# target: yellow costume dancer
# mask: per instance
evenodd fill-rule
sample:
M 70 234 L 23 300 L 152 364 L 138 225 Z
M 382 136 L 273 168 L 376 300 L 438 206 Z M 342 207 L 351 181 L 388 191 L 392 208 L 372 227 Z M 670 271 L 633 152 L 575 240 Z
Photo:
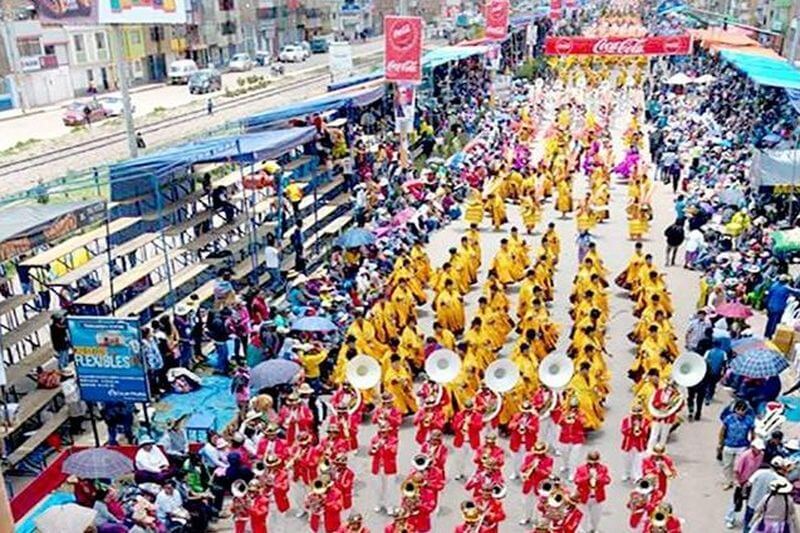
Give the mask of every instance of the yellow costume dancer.
M 410 253 L 410 257 L 413 264 L 416 278 L 423 287 L 427 286 L 431 273 L 431 267 L 429 258 L 421 243 L 415 243 L 412 247 Z
M 433 325 L 434 333 L 434 338 L 437 343 L 444 348 L 455 351 L 457 343 L 456 338 L 452 331 L 443 327 L 437 320 Z
M 621 288 L 628 290 L 632 290 L 636 281 L 638 278 L 639 270 L 645 264 L 644 255 L 642 251 L 643 246 L 641 242 L 637 242 L 635 245 L 634 252 L 626 267 L 616 278 L 615 283 Z
M 497 275 L 499 281 L 506 285 L 510 284 L 516 281 L 516 269 L 514 263 L 514 258 L 508 244 L 508 239 L 502 239 L 500 248 L 495 256 L 491 266 L 491 268 Z
M 389 339 L 397 337 L 398 333 L 397 324 L 397 317 L 393 307 L 388 300 L 382 298 L 373 305 L 371 312 L 372 317 L 371 321 L 374 326 L 376 334 L 376 338 L 383 344 L 387 343 Z
M 481 193 L 476 189 L 472 189 L 471 193 L 467 200 L 464 217 L 467 221 L 473 224 L 479 225 L 483 219 L 484 205 Z
M 409 317 L 409 321 L 403 329 L 400 336 L 400 343 L 398 349 L 398 354 L 414 368 L 419 369 L 423 367 L 424 363 L 424 346 L 423 337 L 418 328 L 415 317 Z
M 555 224 L 551 222 L 548 224 L 548 228 L 542 238 L 542 246 L 547 253 L 552 257 L 553 265 L 557 264 L 560 253 L 560 239 L 555 229 Z
M 392 394 L 394 401 L 395 407 L 404 415 L 412 414 L 417 411 L 417 405 L 415 396 L 413 390 L 413 381 L 411 372 L 408 366 L 398 354 L 391 354 L 389 357 L 389 364 L 383 375 L 383 389 Z
M 532 234 L 541 219 L 541 208 L 537 200 L 529 194 L 521 198 L 520 202 L 523 222 L 528 233 L 528 234 Z
M 356 340 L 356 347 L 361 354 L 370 355 L 374 357 L 379 357 L 386 351 L 387 347 L 382 343 L 377 340 L 375 328 L 371 322 L 365 319 L 361 313 L 356 312 L 354 321 L 352 322 L 347 331 L 347 336 L 353 336 Z
M 436 315 L 436 320 L 442 327 L 459 335 L 463 332 L 465 325 L 465 314 L 462 296 L 456 290 L 452 279 L 447 279 L 443 290 L 434 299 L 433 305 Z
M 407 279 L 402 278 L 398 280 L 398 284 L 392 292 L 391 298 L 391 302 L 394 312 L 397 317 L 398 321 L 397 325 L 398 329 L 404 327 L 408 322 L 410 317 L 416 317 L 416 309 L 413 295 L 406 285 Z
M 572 201 L 573 203 L 572 197 L 571 182 L 565 177 L 558 182 L 557 187 L 558 196 L 556 202 L 556 210 L 560 212 L 563 219 L 573 208 Z
M 494 229 L 499 230 L 503 224 L 507 223 L 507 218 L 505 205 L 501 196 L 497 194 L 489 194 L 487 198 L 487 204 L 486 208 L 490 215 Z
M 509 248 L 511 252 L 514 263 L 514 269 L 515 281 L 518 281 L 522 279 L 526 270 L 530 266 L 529 247 L 526 241 L 520 237 L 518 229 L 515 227 L 511 227 L 511 233 L 508 239 Z
M 578 232 L 589 231 L 595 227 L 597 221 L 594 216 L 591 205 L 589 196 L 588 194 L 579 205 L 576 211 L 576 221 Z
M 638 200 L 634 200 L 628 207 L 626 210 L 628 215 L 628 224 L 629 238 L 632 240 L 641 240 L 649 230 L 649 216 L 647 211 Z
M 579 408 L 584 420 L 584 428 L 591 431 L 599 429 L 602 425 L 604 418 L 604 409 L 601 404 L 601 399 L 596 390 L 596 382 L 591 373 L 591 364 L 587 362 L 580 363 L 579 370 L 573 376 L 568 386 L 568 391 L 567 395 L 574 395 L 578 400 L 579 404 Z

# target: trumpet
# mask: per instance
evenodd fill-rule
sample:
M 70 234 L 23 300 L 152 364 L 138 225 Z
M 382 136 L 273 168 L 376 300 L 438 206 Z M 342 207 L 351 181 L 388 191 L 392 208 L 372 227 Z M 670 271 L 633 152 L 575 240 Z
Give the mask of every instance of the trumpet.
M 538 489 L 538 493 L 541 497 L 545 497 L 545 498 L 549 497 L 550 493 L 558 487 L 558 483 L 552 478 L 549 478 L 542 481 Z
M 323 494 L 313 492 L 307 496 L 304 507 L 312 515 L 320 514 L 324 508 L 325 498 Z M 312 486 L 313 488 L 319 490 L 323 486 L 323 482 L 320 480 L 315 480 Z
M 533 461 L 528 469 L 521 472 L 521 476 L 523 481 L 528 481 L 531 476 L 536 470 L 538 467 L 539 460 L 538 459 Z

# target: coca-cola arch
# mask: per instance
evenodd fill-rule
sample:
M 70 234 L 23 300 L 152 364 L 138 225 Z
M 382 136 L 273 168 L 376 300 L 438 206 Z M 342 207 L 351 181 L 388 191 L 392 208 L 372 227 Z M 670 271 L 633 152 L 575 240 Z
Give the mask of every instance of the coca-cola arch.
M 634 37 L 548 37 L 545 42 L 545 55 L 590 55 L 621 56 L 690 55 L 692 48 L 692 39 L 690 35 L 680 35 L 676 36 Z

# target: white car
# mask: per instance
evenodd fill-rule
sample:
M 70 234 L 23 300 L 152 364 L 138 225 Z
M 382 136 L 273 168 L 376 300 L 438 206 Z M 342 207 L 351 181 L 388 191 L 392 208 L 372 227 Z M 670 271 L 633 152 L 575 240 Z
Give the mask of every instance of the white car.
M 253 62 L 248 54 L 244 53 L 240 53 L 234 55 L 230 60 L 228 66 L 230 71 L 243 72 L 251 70 L 253 67 Z
M 295 45 L 285 45 L 281 50 L 279 54 L 279 60 L 282 62 L 301 62 L 305 60 L 306 56 L 306 51 L 302 47 Z
M 105 112 L 106 116 L 123 116 L 124 114 L 122 98 L 118 96 L 106 96 L 98 99 L 98 102 Z M 131 113 L 135 113 L 135 106 L 131 103 Z

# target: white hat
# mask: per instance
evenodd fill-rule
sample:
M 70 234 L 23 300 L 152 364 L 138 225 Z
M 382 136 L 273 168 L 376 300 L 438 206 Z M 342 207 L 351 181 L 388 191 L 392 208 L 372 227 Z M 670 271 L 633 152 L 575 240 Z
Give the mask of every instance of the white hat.
M 764 450 L 765 448 L 765 444 L 763 439 L 758 437 L 752 440 L 750 444 L 753 448 L 760 450 Z
M 793 484 L 783 477 L 780 477 L 770 482 L 769 487 L 770 491 L 779 494 L 787 494 L 791 493 L 793 489 Z
M 175 306 L 175 311 L 174 311 L 176 316 L 185 316 L 189 314 L 190 310 L 190 309 L 187 305 L 183 304 L 179 304 Z

